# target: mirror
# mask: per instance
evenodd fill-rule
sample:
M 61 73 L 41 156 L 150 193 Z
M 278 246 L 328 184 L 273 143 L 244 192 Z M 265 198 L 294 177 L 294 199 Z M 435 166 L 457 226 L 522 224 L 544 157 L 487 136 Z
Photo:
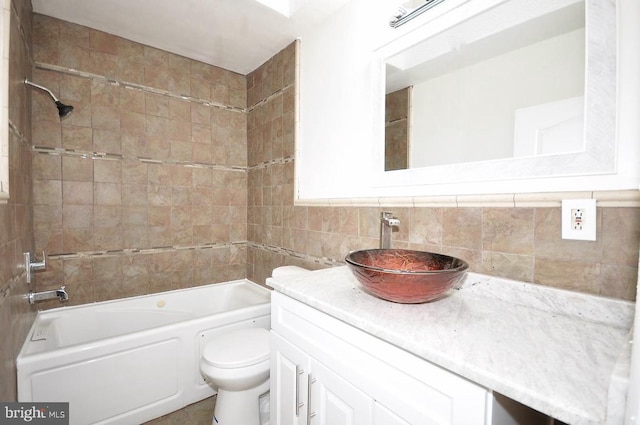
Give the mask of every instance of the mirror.
M 385 153 L 385 171 L 512 158 L 584 152 L 585 22 L 585 1 L 537 3 L 512 1 L 501 5 L 445 30 L 386 58 Z

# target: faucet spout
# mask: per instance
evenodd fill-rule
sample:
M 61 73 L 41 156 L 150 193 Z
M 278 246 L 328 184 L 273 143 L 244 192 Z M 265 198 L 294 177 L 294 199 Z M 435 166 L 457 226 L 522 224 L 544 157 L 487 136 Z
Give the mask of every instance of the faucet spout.
M 58 289 L 54 290 L 39 292 L 30 291 L 27 295 L 27 299 L 30 304 L 34 304 L 39 301 L 57 298 L 62 302 L 68 301 L 69 296 L 65 289 L 65 286 L 63 286 Z
M 58 297 L 61 303 L 69 300 L 69 296 L 65 289 L 65 286 L 62 286 L 61 288 L 55 291 L 56 293 L 56 297 Z
M 398 227 L 400 224 L 400 220 L 392 216 L 392 212 L 382 212 L 381 215 L 380 245 L 380 249 L 389 249 L 391 246 L 391 238 L 393 227 Z

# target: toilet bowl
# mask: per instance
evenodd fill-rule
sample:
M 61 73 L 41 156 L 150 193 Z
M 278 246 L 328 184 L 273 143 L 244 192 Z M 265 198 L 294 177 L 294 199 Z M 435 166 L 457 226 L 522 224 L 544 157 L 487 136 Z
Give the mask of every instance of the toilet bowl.
M 200 371 L 206 378 L 218 391 L 212 425 L 260 425 L 259 397 L 269 391 L 269 368 L 270 364 L 269 345 L 269 331 L 262 328 L 247 328 L 227 332 L 213 339 L 205 346 L 200 363 Z

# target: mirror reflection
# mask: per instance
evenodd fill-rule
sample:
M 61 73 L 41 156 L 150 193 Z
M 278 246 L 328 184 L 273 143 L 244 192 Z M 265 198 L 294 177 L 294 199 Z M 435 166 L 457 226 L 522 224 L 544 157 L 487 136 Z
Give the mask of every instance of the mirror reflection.
M 541 7 L 541 2 L 511 1 L 446 30 L 387 59 L 386 64 L 385 170 L 391 170 L 521 157 L 562 154 L 584 151 L 585 21 L 585 1 L 563 1 L 547 2 L 549 7 Z

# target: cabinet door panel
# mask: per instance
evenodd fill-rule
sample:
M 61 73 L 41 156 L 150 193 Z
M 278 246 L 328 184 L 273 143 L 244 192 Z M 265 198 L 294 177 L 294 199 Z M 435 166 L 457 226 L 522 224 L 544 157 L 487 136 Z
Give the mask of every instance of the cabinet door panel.
M 312 425 L 370 425 L 373 400 L 364 393 L 319 363 L 312 360 L 309 389 L 310 393 L 310 416 Z
M 411 425 L 410 423 L 401 418 L 397 415 L 385 407 L 380 404 L 376 402 L 374 405 L 374 414 L 373 425 Z
M 270 423 L 276 425 L 291 425 L 306 424 L 307 410 L 307 376 L 309 365 L 309 357 L 304 353 L 273 332 L 271 332 L 271 359 L 270 394 L 271 416 Z

